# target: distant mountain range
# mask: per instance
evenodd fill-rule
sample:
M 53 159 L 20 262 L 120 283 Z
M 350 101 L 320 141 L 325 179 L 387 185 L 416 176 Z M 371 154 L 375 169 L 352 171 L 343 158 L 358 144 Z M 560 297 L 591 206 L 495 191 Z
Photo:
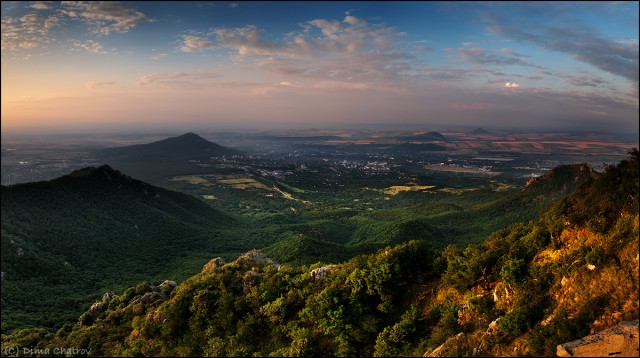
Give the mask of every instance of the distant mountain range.
M 77 315 L 79 309 L 102 290 L 121 288 L 152 277 L 175 278 L 190 264 L 177 262 L 198 257 L 193 253 L 214 252 L 222 245 L 217 239 L 220 229 L 233 225 L 231 218 L 192 196 L 159 188 L 127 176 L 108 166 L 84 168 L 50 181 L 2 186 L 1 216 L 2 220 L 1 254 L 2 262 L 2 330 L 19 326 L 45 325 L 52 322 L 62 322 Z M 36 321 L 31 320 L 33 316 L 48 317 Z
M 176 174 L 176 170 L 184 172 L 198 172 L 198 168 L 193 163 L 189 163 L 190 160 L 206 160 L 213 157 L 231 156 L 242 152 L 219 145 L 190 132 L 177 137 L 173 137 L 151 143 L 104 149 L 96 153 L 102 162 L 136 177 L 148 179 L 167 174 L 167 168 L 171 169 L 172 174 Z

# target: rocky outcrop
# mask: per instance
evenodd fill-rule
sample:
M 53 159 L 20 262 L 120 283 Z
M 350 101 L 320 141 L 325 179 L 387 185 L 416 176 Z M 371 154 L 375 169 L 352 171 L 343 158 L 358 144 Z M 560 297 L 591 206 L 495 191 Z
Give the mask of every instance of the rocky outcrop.
M 250 251 L 242 255 L 234 262 L 238 265 L 243 266 L 248 268 L 255 267 L 262 267 L 268 265 L 274 266 L 279 269 L 282 266 L 265 255 L 256 251 Z
M 115 295 L 116 294 L 112 291 L 108 291 L 104 293 L 102 297 L 102 303 L 107 304 L 108 304 Z
M 578 340 L 558 345 L 556 354 L 561 357 L 639 357 L 639 343 L 638 339 L 639 331 L 639 320 L 622 322 L 617 325 L 596 334 L 587 336 Z
M 424 357 L 442 357 L 447 355 L 448 351 L 448 347 L 449 347 L 455 344 L 455 342 L 463 338 L 464 338 L 464 333 L 460 332 L 456 336 L 450 337 L 442 344 L 436 348 L 430 351 L 425 352 Z
M 178 284 L 174 281 L 170 280 L 165 280 L 157 286 L 151 286 L 151 291 L 154 292 L 161 292 L 167 295 L 170 294 L 177 285 Z
M 178 285 L 177 284 L 175 281 L 169 280 L 165 280 L 157 287 L 161 290 L 165 288 L 174 288 Z
M 329 272 L 336 268 L 336 265 L 328 265 L 312 270 L 310 274 L 313 280 L 317 282 L 322 280 Z
M 217 258 L 212 259 L 206 264 L 202 267 L 201 273 L 203 273 L 212 270 L 218 269 L 224 265 L 225 264 L 224 260 L 220 257 L 215 257 Z
M 134 304 L 140 304 L 150 306 L 155 306 L 167 300 L 167 296 L 165 293 L 161 292 L 147 292 L 144 294 L 138 299 L 134 301 Z
M 106 310 L 107 306 L 107 305 L 101 302 L 96 302 L 89 308 L 90 309 L 86 312 L 93 317 L 96 317 Z

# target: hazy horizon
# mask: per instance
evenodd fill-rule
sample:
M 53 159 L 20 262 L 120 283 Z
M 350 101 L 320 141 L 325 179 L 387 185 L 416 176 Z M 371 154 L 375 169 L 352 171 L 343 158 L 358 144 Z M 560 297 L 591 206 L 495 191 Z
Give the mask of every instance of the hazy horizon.
M 2 137 L 19 133 L 69 133 L 133 131 L 178 131 L 251 129 L 358 128 L 362 127 L 434 130 L 445 128 L 508 128 L 512 130 L 591 131 L 630 136 L 638 136 L 638 2 L 527 2 L 505 3 L 392 2 L 46 2 L 2 2 Z

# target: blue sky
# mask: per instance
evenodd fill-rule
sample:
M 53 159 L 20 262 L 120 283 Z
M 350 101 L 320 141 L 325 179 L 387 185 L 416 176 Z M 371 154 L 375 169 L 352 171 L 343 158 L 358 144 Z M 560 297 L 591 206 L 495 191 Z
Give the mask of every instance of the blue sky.
M 63 128 L 84 129 L 119 129 L 131 127 L 172 126 L 178 128 L 251 126 L 263 128 L 273 124 L 296 126 L 342 126 L 354 124 L 416 125 L 431 128 L 444 125 L 505 126 L 516 128 L 600 130 L 625 133 L 638 133 L 638 2 L 158 2 L 2 2 L 2 130 Z

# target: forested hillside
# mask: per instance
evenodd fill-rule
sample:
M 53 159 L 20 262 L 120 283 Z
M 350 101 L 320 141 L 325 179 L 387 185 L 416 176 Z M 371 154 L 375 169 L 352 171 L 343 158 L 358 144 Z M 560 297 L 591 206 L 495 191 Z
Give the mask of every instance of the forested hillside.
M 174 288 L 170 282 L 153 285 L 142 283 L 117 295 L 107 294 L 73 324 L 66 325 L 56 332 L 39 329 L 26 330 L 3 336 L 3 346 L 54 347 L 74 347 L 90 349 L 90 355 L 172 355 L 181 356 L 208 355 L 307 356 L 311 355 L 420 356 L 426 353 L 434 355 L 553 355 L 557 344 L 605 329 L 620 321 L 638 318 L 638 151 L 634 148 L 630 157 L 579 188 L 574 194 L 547 207 L 537 221 L 515 224 L 492 234 L 484 243 L 460 249 L 452 246 L 437 254 L 422 241 L 411 241 L 332 265 L 282 266 L 256 252 L 250 252 L 227 264 L 215 258 L 201 272 Z
M 96 168 L 86 168 L 51 181 L 2 186 L 2 307 L 2 330 L 39 325 L 50 326 L 76 316 L 85 309 L 85 305 L 106 289 L 124 288 L 144 279 L 171 276 L 176 279 L 193 273 L 185 262 L 195 252 L 207 251 L 216 246 L 219 228 L 231 226 L 232 219 L 193 197 L 153 186 L 131 178 L 107 166 Z

